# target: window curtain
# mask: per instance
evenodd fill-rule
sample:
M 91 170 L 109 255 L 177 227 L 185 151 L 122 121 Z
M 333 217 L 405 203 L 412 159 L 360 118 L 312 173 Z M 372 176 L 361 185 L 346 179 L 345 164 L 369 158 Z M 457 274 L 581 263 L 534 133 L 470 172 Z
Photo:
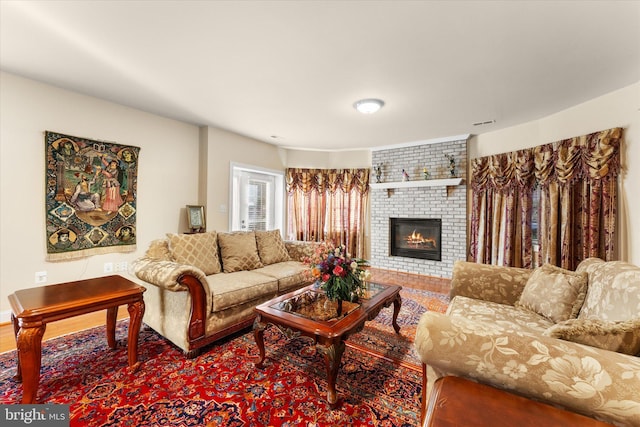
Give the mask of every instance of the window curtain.
M 540 185 L 539 222 L 539 243 L 538 264 L 549 263 L 573 270 L 581 260 L 593 256 L 612 261 L 614 254 L 615 232 L 617 209 L 617 178 L 620 168 L 620 142 L 623 129 L 616 128 L 519 151 L 479 158 L 472 161 L 472 210 L 469 258 L 475 262 L 531 268 L 532 264 L 531 223 L 532 194 L 535 185 Z
M 532 263 L 531 222 L 534 182 L 533 152 L 529 149 L 484 157 L 472 160 L 472 202 L 471 223 L 470 258 L 480 263 L 526 267 L 530 267 Z
M 539 262 L 555 264 L 567 269 L 574 270 L 581 260 L 590 257 L 598 257 L 608 261 L 615 258 L 615 238 L 617 211 L 617 180 L 620 170 L 620 143 L 622 135 L 621 127 L 568 139 L 549 145 L 535 148 L 535 161 L 536 177 L 541 187 L 540 212 L 540 245 Z
M 365 239 L 369 206 L 369 169 L 311 169 L 291 168 L 286 171 L 288 202 L 288 227 L 287 234 L 290 239 L 309 241 L 330 241 L 336 244 L 345 244 L 349 255 L 364 259 L 367 252 Z

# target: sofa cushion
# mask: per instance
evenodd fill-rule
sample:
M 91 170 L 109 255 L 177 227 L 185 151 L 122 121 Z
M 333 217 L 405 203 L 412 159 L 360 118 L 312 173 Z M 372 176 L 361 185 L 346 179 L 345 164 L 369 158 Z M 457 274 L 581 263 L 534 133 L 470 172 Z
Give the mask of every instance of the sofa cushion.
M 154 260 L 173 261 L 173 257 L 169 248 L 169 239 L 156 239 L 151 242 L 149 247 L 145 253 L 146 257 Z
M 530 310 L 506 304 L 500 304 L 495 302 L 482 300 L 461 296 L 456 296 L 451 302 L 447 310 L 447 315 L 454 317 L 463 317 L 473 321 L 480 327 L 487 327 L 498 328 L 503 331 L 511 333 L 516 332 L 542 333 L 554 324 L 551 321 Z
M 237 271 L 239 272 L 218 274 L 206 277 L 213 296 L 211 311 L 217 312 L 255 300 L 265 296 L 272 298 L 277 295 L 278 287 L 278 282 L 275 278 L 253 271 Z
M 221 254 L 223 272 L 229 273 L 246 270 L 252 270 L 263 266 L 258 254 L 256 243 L 255 233 L 252 231 L 248 232 L 219 233 L 218 238 Z
M 576 271 L 587 271 L 589 278 L 589 285 L 584 304 L 577 318 L 584 319 L 596 319 L 612 321 L 623 321 L 637 318 L 640 311 L 640 267 L 621 261 L 614 261 L 604 262 L 596 259 L 590 258 L 581 262 Z
M 253 271 L 265 274 L 278 280 L 278 292 L 281 294 L 294 288 L 298 288 L 302 284 L 306 282 L 311 283 L 311 279 L 308 273 L 309 270 L 307 266 L 297 261 L 287 261 L 269 265 Z
M 585 299 L 587 284 L 587 273 L 572 272 L 550 264 L 546 264 L 534 270 L 529 279 L 516 305 L 533 311 L 556 323 L 572 318 L 577 316 Z
M 167 233 L 171 255 L 176 262 L 183 264 L 188 264 L 198 268 L 208 275 L 220 273 L 221 269 L 218 253 L 217 235 L 215 231 L 211 232 L 190 234 L 181 234 Z
M 626 354 L 635 355 L 640 354 L 640 318 L 631 320 L 614 322 L 591 319 L 570 319 L 552 326 L 544 332 L 544 335 L 565 340 L 588 345 L 599 348 Z
M 270 265 L 272 264 L 291 260 L 291 259 L 281 236 L 280 230 L 272 230 L 270 231 L 255 231 L 255 237 L 259 256 L 263 265 Z

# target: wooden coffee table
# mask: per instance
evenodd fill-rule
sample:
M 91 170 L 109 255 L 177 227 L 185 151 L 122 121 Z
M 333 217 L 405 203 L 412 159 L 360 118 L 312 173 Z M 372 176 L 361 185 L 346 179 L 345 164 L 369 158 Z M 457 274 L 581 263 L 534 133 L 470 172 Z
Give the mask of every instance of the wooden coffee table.
M 397 318 L 401 305 L 400 286 L 368 283 L 368 293 L 358 306 L 339 319 L 323 320 L 314 320 L 291 311 L 287 311 L 287 303 L 304 295 L 312 295 L 322 292 L 313 285 L 283 295 L 260 305 L 255 308 L 257 315 L 254 324 L 254 332 L 255 340 L 260 352 L 260 358 L 255 367 L 262 368 L 265 357 L 265 351 L 263 333 L 268 324 L 272 324 L 278 327 L 286 336 L 290 338 L 302 335 L 313 338 L 317 349 L 324 357 L 328 383 L 327 399 L 332 409 L 339 405 L 335 385 L 338 372 L 347 337 L 362 330 L 366 321 L 374 319 L 382 308 L 387 307 L 394 303 L 394 308 L 392 324 L 395 332 L 399 333 L 400 328 L 397 323 Z
M 111 349 L 116 349 L 115 328 L 118 306 L 127 303 L 130 317 L 128 336 L 128 363 L 131 368 L 137 367 L 137 356 L 138 336 L 144 311 L 143 293 L 147 289 L 119 275 L 104 277 L 20 290 L 8 296 L 12 309 L 11 317 L 17 344 L 18 364 L 16 379 L 23 382 L 23 404 L 35 403 L 40 376 L 42 339 L 47 323 L 103 309 L 107 309 L 106 328 L 108 345 Z

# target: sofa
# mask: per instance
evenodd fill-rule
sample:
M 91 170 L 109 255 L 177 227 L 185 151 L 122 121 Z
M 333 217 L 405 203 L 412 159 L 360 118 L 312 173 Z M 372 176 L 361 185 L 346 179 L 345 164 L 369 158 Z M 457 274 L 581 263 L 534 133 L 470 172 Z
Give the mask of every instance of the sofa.
M 182 234 L 168 233 L 166 238 L 152 241 L 144 256 L 132 262 L 132 270 L 147 288 L 144 298 L 146 307 L 143 322 L 183 350 L 188 357 L 195 357 L 204 346 L 253 324 L 254 307 L 277 296 L 310 284 L 312 280 L 308 274 L 303 259 L 312 255 L 319 243 L 309 242 L 283 241 L 279 230 L 221 233 L 214 231 L 202 233 Z
M 640 267 L 624 262 L 590 258 L 581 262 L 573 272 L 550 265 L 545 265 L 532 270 L 459 261 L 454 264 L 450 293 L 451 301 L 446 314 L 427 312 L 421 316 L 415 336 L 415 347 L 423 366 L 423 406 L 427 388 L 435 378 L 427 378 L 427 367 L 432 368 L 436 378 L 450 375 L 463 377 L 616 425 L 640 426 Z

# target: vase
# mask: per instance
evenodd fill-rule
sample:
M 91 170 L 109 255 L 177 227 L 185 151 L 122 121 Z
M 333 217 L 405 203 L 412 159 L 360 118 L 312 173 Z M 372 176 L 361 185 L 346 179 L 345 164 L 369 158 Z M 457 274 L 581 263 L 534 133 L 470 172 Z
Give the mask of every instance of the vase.
M 342 314 L 343 305 L 343 301 L 342 299 L 338 299 L 337 302 L 337 315 L 339 318 Z

